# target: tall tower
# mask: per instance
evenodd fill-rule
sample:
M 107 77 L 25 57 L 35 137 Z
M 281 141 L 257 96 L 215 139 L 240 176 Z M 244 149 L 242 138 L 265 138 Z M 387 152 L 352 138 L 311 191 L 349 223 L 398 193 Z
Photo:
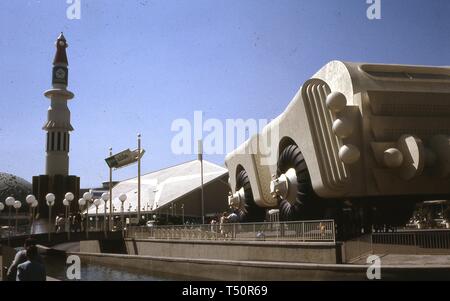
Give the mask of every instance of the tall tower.
M 52 88 L 44 92 L 45 96 L 50 99 L 50 106 L 47 113 L 47 120 L 42 129 L 46 131 L 46 160 L 45 175 L 33 176 L 33 194 L 38 198 L 39 204 L 39 212 L 41 216 L 48 217 L 48 207 L 46 204 L 45 196 L 49 193 L 53 193 L 56 197 L 53 211 L 55 214 L 64 213 L 65 209 L 62 202 L 64 198 L 65 193 L 72 192 L 75 196 L 75 200 L 78 200 L 79 194 L 80 180 L 78 176 L 69 175 L 69 164 L 70 132 L 74 130 L 70 122 L 70 112 L 66 102 L 74 97 L 74 94 L 67 89 L 68 83 L 68 63 L 66 51 L 68 45 L 62 32 L 57 39 L 56 44 L 56 53 L 53 61 L 52 80 Z M 74 200 L 71 205 L 71 212 L 77 211 L 78 206 Z
M 56 42 L 56 52 L 53 63 L 52 82 L 52 87 L 43 94 L 52 101 L 48 110 L 47 121 L 43 127 L 44 130 L 47 131 L 46 144 L 46 175 L 52 176 L 57 175 L 62 175 L 67 176 L 69 173 L 69 161 L 70 131 L 74 131 L 70 123 L 70 112 L 67 105 L 68 100 L 73 98 L 74 94 L 67 89 L 68 81 L 68 63 L 66 51 L 68 45 L 62 32 Z

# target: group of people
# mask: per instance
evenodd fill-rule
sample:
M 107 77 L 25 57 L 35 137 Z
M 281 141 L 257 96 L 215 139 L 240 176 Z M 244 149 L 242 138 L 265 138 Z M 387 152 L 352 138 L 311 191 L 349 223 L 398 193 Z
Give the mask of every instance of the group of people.
M 236 212 L 233 211 L 229 212 L 224 211 L 218 218 L 214 218 L 210 221 L 211 229 L 212 232 L 218 232 L 217 229 L 217 225 L 219 226 L 218 229 L 221 235 L 225 238 L 231 237 L 232 235 L 232 229 L 225 224 L 236 223 L 240 222 L 239 221 L 239 217 Z
M 46 269 L 43 260 L 39 255 L 35 240 L 29 237 L 25 242 L 24 246 L 24 250 L 17 252 L 13 261 L 7 272 L 7 277 L 8 281 L 46 281 Z
M 56 232 L 64 232 L 68 231 L 73 232 L 81 232 L 83 223 L 82 222 L 82 216 L 80 212 L 76 212 L 78 213 L 73 214 L 68 217 L 68 229 L 66 229 L 66 222 L 65 215 L 63 214 L 58 214 L 56 217 L 55 222 L 55 226 Z

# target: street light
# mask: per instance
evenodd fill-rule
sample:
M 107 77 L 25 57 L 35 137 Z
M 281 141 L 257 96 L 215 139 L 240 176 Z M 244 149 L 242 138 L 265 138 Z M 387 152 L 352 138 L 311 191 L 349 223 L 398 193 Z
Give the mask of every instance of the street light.
M 200 140 L 198 140 L 198 159 L 200 160 L 201 170 L 201 208 L 202 220 L 202 224 L 205 224 L 205 220 L 204 201 L 204 181 L 203 176 L 204 178 L 203 167 L 203 142 L 200 138 Z
M 119 195 L 119 199 L 121 202 L 121 218 L 122 232 L 122 236 L 124 233 L 124 202 L 126 201 L 127 197 L 128 196 L 124 193 L 123 193 Z
M 74 194 L 70 192 L 67 192 L 65 195 L 65 200 L 67 200 L 67 205 L 63 204 L 66 206 L 66 226 L 68 234 L 68 240 L 70 240 L 70 236 L 71 228 L 70 222 L 67 228 L 67 225 L 68 221 L 69 223 L 69 219 L 71 212 L 70 213 L 71 206 L 71 202 L 72 202 L 74 198 Z
M 109 199 L 109 193 L 105 193 L 107 192 L 103 193 L 101 197 L 104 202 L 104 233 L 106 238 L 107 229 L 106 231 L 106 223 L 107 207 L 107 202 Z
M 34 223 L 35 213 L 35 209 L 38 205 L 38 201 L 35 199 L 33 203 L 31 204 L 32 210 L 32 221 L 31 226 L 32 224 L 30 231 L 31 231 L 31 235 L 34 231 Z
M 55 195 L 52 193 L 48 193 L 46 196 L 46 202 L 49 208 L 49 214 L 48 231 L 48 239 L 50 242 L 51 238 L 51 214 L 52 206 L 54 205 L 55 199 Z
M 117 210 L 117 208 L 113 205 L 112 209 L 113 213 L 112 220 L 112 228 L 113 230 L 116 226 L 115 225 L 116 221 L 115 223 L 116 218 L 115 213 Z
M 141 155 L 141 134 L 139 134 L 137 135 L 138 141 L 138 191 L 137 210 L 137 218 L 138 216 L 137 224 L 139 225 L 141 220 L 141 216 L 140 212 L 141 208 Z
M 8 244 L 9 246 L 9 242 L 11 233 L 11 208 L 14 204 L 15 200 L 14 197 L 7 197 L 5 201 L 6 206 L 8 206 Z
M 18 223 L 18 210 L 21 208 L 22 204 L 20 201 L 16 200 L 14 203 L 13 207 L 14 207 L 16 211 L 15 214 L 15 235 L 17 235 Z
M 86 208 L 86 237 L 88 240 L 89 227 L 88 210 L 89 206 L 89 202 L 90 202 L 92 198 L 92 194 L 89 192 L 85 192 L 83 195 L 83 199 L 85 200 Z
M 181 205 L 182 213 L 182 223 L 184 226 L 184 204 Z
M 96 219 L 95 228 L 97 232 L 98 230 L 98 208 L 100 204 L 101 206 L 102 200 L 103 199 L 95 199 L 94 202 L 93 202 L 96 208 Z
M 0 202 L 0 214 L 4 209 L 5 205 L 4 204 Z M 0 233 L 0 238 L 2 238 L 1 235 Z
M 80 212 L 81 212 L 86 203 L 86 201 L 82 198 L 81 197 L 78 201 L 79 207 Z M 81 225 L 82 223 L 80 219 L 80 221 L 80 233 L 81 231 Z
M 65 226 L 68 236 L 68 240 L 70 240 L 70 225 L 68 229 L 68 209 L 70 205 L 69 201 L 65 198 L 64 200 L 63 198 L 63 204 L 65 207 Z
M 30 226 L 30 234 L 31 236 L 32 221 L 32 217 L 33 213 L 32 212 L 33 210 L 32 205 L 33 203 L 36 199 L 34 195 L 31 194 L 27 196 L 26 199 L 25 198 L 27 204 L 28 204 L 30 216 L 29 218 Z

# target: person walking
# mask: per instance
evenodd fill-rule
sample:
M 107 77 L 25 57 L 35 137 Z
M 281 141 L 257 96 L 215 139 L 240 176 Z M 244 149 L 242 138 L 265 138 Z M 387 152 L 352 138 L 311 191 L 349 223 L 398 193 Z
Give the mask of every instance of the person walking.
M 62 214 L 60 214 L 58 219 L 57 220 L 57 230 L 58 234 L 60 232 L 64 232 L 65 223 L 65 219 Z
M 37 246 L 33 245 L 26 248 L 26 255 L 27 261 L 18 265 L 17 270 L 17 281 L 46 281 L 46 271 L 45 266 L 39 258 Z
M 54 231 L 57 232 L 58 232 L 58 225 L 59 215 L 57 214 L 55 218 L 54 227 Z
M 226 239 L 228 235 L 226 227 L 227 219 L 227 212 L 223 212 L 222 216 L 220 217 L 219 228 L 221 235 Z
M 217 222 L 215 219 L 216 218 L 212 218 L 210 222 L 211 227 L 210 225 L 211 232 L 215 232 L 215 226 Z
M 28 238 L 27 240 L 26 238 L 24 245 L 24 249 L 16 253 L 15 257 L 11 265 L 8 270 L 7 275 L 7 280 L 10 281 L 16 281 L 17 275 L 17 269 L 19 265 L 27 261 L 26 250 L 28 247 L 37 245 L 36 244 L 36 240 L 32 238 Z M 38 261 L 39 259 L 42 263 L 42 260 L 38 254 Z
M 234 239 L 236 238 L 237 225 L 235 224 L 239 223 L 239 219 L 238 215 L 234 212 L 232 212 L 227 216 L 226 221 L 227 223 L 231 223 L 234 225 L 227 225 L 228 229 L 228 232 L 233 240 Z

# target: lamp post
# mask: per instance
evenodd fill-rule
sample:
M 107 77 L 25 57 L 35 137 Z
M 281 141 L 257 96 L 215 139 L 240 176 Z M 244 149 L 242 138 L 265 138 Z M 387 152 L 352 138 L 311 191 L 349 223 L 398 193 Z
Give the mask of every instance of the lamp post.
M 202 224 L 205 224 L 204 204 L 204 200 L 203 175 L 203 143 L 201 139 L 199 140 L 198 141 L 198 159 L 200 160 L 201 170 L 201 208 L 202 220 Z
M 64 232 L 65 231 L 67 231 L 67 216 L 68 216 L 67 212 L 67 210 L 68 212 L 67 207 L 69 207 L 69 201 L 66 199 L 63 200 L 63 204 L 65 208 L 64 216 L 65 220 Z
M 31 204 L 32 210 L 32 215 L 31 230 L 30 228 L 31 234 L 34 232 L 34 223 L 35 213 L 35 209 L 38 205 L 38 201 L 35 199 L 33 203 Z
M 86 204 L 86 200 L 84 198 L 80 198 L 78 201 L 79 208 L 80 212 L 81 212 L 83 208 Z M 81 231 L 81 223 L 82 223 L 80 219 L 80 233 Z
M 91 201 L 92 197 L 92 196 L 91 192 L 85 192 L 83 195 L 83 199 L 85 200 L 86 208 L 86 236 L 87 240 L 89 236 L 89 215 L 88 217 L 89 202 Z
M 1 202 L 0 203 L 0 214 L 4 209 L 5 205 Z M 1 233 L 0 231 L 0 238 L 2 238 Z
M 6 206 L 8 206 L 8 245 L 10 244 L 11 226 L 11 208 L 14 204 L 15 200 L 14 197 L 7 197 L 5 201 Z
M 95 199 L 94 202 L 93 202 L 96 208 L 96 215 L 95 220 L 96 218 L 95 226 L 95 230 L 98 231 L 98 207 L 101 205 L 102 201 L 101 199 Z
M 138 219 L 137 222 L 138 226 L 140 224 L 141 216 L 140 212 L 141 208 L 141 134 L 139 134 L 137 135 L 138 145 L 138 191 L 137 210 L 137 215 Z
M 184 226 L 184 204 L 181 205 L 182 213 L 182 223 Z
M 49 208 L 49 213 L 48 230 L 48 240 L 51 241 L 51 228 L 52 230 L 51 224 L 52 226 L 51 220 L 51 216 L 52 206 L 54 205 L 55 199 L 55 195 L 52 193 L 48 193 L 46 196 L 46 202 Z
M 112 220 L 112 229 L 116 229 L 117 230 L 115 223 L 116 223 L 116 218 L 115 213 L 117 210 L 117 209 L 113 204 L 113 210 L 112 208 L 113 213 Z
M 16 200 L 14 203 L 13 207 L 15 208 L 15 235 L 17 235 L 18 229 L 18 210 L 21 208 L 22 204 L 20 201 Z
M 122 231 L 122 235 L 124 235 L 124 202 L 126 201 L 127 197 L 128 196 L 124 193 L 123 193 L 119 195 L 119 199 L 121 202 L 121 221 Z
M 36 199 L 34 195 L 28 195 L 26 198 L 26 203 L 28 204 L 30 216 L 29 218 L 30 228 L 30 236 L 32 233 L 31 234 L 33 214 L 33 209 L 32 205 Z
M 67 198 L 63 199 L 63 204 L 65 207 L 65 231 L 67 231 L 68 235 L 68 240 L 70 240 L 70 239 L 69 235 L 70 231 L 69 232 L 67 228 L 68 222 L 67 224 L 68 216 L 68 208 L 70 205 L 67 199 L 65 199 Z
M 107 192 L 103 193 L 101 197 L 104 202 L 104 230 L 105 238 L 107 234 L 106 223 L 107 207 L 107 202 L 109 199 L 109 193 L 105 193 Z
M 66 210 L 66 226 L 69 221 L 71 205 L 71 201 L 72 202 L 74 198 L 74 194 L 70 192 L 67 192 L 65 195 L 65 200 L 66 198 L 68 205 L 67 203 Z M 68 240 L 70 240 L 70 238 L 71 226 L 69 222 L 68 229 Z
M 112 220 L 113 218 L 113 212 L 112 193 L 112 167 L 110 167 L 109 170 L 109 196 L 110 205 L 109 203 L 110 208 L 109 219 L 109 229 L 112 230 L 113 224 Z M 110 158 L 112 155 L 112 149 L 110 146 L 109 151 Z

